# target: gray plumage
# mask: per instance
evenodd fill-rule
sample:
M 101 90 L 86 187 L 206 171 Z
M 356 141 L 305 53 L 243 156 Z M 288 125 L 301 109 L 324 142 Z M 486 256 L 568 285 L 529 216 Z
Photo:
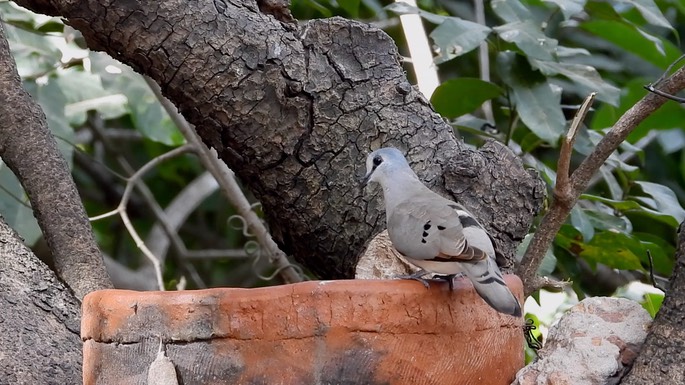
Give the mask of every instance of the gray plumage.
M 390 238 L 395 248 L 412 263 L 429 272 L 445 275 L 451 275 L 463 273 L 470 279 L 479 295 L 492 307 L 500 312 L 518 317 L 522 315 L 520 304 L 505 284 L 501 273 L 495 262 L 495 252 L 492 241 L 488 233 L 464 207 L 433 192 L 423 184 L 412 170 L 401 152 L 394 148 L 382 148 L 371 153 L 368 157 L 366 163 L 367 172 L 365 182 L 376 182 L 382 186 L 385 203 L 387 226 Z

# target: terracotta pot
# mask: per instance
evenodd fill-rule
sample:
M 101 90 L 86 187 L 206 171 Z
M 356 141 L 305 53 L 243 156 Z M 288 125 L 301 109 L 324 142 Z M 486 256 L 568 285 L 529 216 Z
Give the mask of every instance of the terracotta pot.
M 477 384 L 508 385 L 524 363 L 522 319 L 496 313 L 476 294 L 468 281 L 458 280 L 452 293 L 445 283 L 432 281 L 430 290 L 414 280 L 343 280 L 339 281 L 313 281 L 281 286 L 252 289 L 227 288 L 192 291 L 162 292 L 139 292 L 119 290 L 107 290 L 91 293 L 84 299 L 81 334 L 84 341 L 84 384 L 146 384 L 148 366 L 155 359 L 162 337 L 181 384 L 298 384 L 395 384 L 428 385 Z M 520 299 L 522 291 L 521 281 L 516 276 L 506 276 L 507 284 Z

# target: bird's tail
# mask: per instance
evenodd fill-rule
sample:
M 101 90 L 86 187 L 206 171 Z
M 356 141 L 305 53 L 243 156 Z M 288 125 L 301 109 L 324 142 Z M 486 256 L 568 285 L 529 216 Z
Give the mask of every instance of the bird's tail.
M 493 308 L 499 312 L 517 317 L 521 317 L 521 307 L 518 301 L 506 285 L 500 271 L 493 258 L 488 257 L 476 263 L 463 263 L 462 267 L 466 274 L 470 279 L 479 295 Z

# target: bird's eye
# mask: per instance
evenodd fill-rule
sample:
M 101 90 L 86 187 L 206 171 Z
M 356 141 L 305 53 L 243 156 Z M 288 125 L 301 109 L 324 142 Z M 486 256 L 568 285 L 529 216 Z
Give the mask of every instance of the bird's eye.
M 374 168 L 380 165 L 383 161 L 382 157 L 380 155 L 376 155 L 373 159 L 373 164 Z

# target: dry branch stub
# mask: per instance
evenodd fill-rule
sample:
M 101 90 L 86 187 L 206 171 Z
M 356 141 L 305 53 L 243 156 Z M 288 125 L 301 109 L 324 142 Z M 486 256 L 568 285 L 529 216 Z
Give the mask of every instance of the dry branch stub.
M 158 353 L 160 337 L 164 342 L 166 353 L 176 368 L 180 384 L 311 384 L 332 383 L 377 384 L 439 384 L 450 385 L 480 383 L 508 385 L 524 363 L 522 319 L 503 315 L 490 308 L 475 292 L 471 284 L 463 280 L 457 281 L 455 291 L 450 292 L 445 283 L 435 283 L 428 291 L 419 282 L 395 280 L 347 280 L 343 281 L 313 281 L 267 288 L 247 289 L 229 288 L 174 292 L 141 292 L 114 290 L 94 292 L 85 299 L 83 306 L 82 337 L 84 341 L 84 383 L 145 384 L 148 368 Z M 517 277 L 508 274 L 505 280 L 520 299 L 523 286 Z

